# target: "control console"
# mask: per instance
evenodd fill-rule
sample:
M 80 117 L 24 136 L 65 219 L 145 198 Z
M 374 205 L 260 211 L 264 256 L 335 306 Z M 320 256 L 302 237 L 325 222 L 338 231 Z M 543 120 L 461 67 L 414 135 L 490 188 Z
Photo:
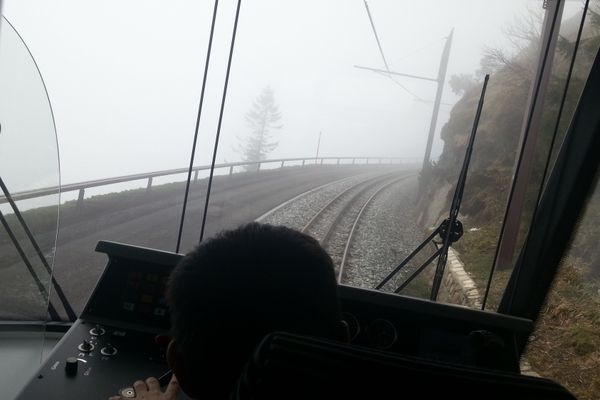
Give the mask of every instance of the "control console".
M 131 385 L 136 381 L 152 376 L 159 378 L 169 372 L 165 358 L 167 342 L 163 335 L 169 332 L 169 315 L 165 299 L 165 287 L 170 272 L 180 259 L 182 255 L 109 242 L 100 241 L 95 250 L 108 254 L 109 260 L 107 266 L 80 317 L 63 337 L 36 374 L 18 396 L 18 400 L 37 400 L 45 398 L 60 399 L 106 399 L 119 393 L 123 398 L 135 398 L 135 392 Z
M 169 275 L 182 256 L 177 254 L 116 243 L 101 241 L 95 250 L 108 254 L 109 262 L 80 317 L 57 345 L 46 361 L 17 398 L 18 400 L 59 399 L 106 399 L 118 393 L 124 398 L 134 398 L 133 382 L 152 376 L 159 378 L 169 372 L 165 357 L 167 341 L 160 340 L 161 336 L 169 332 L 170 322 L 165 296 L 165 289 Z M 340 286 L 340 294 L 344 318 L 349 326 L 353 344 L 421 358 L 474 367 L 519 372 L 519 343 L 523 343 L 533 328 L 531 321 L 509 316 L 475 310 L 364 289 Z

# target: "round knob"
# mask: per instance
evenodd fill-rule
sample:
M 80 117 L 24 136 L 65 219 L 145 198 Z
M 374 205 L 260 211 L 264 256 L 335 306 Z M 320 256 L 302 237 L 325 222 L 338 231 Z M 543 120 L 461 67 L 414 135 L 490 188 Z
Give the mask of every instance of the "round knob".
M 84 340 L 78 347 L 79 350 L 83 352 L 89 352 L 93 351 L 94 347 L 94 345 L 88 341 L 86 340 Z
M 101 354 L 107 356 L 112 356 L 116 354 L 117 353 L 117 349 L 113 346 L 110 344 L 108 344 L 100 350 Z
M 129 388 L 124 388 L 120 390 L 118 392 L 121 397 L 126 398 L 134 398 L 136 397 L 136 393 L 133 387 L 127 387 Z
M 90 330 L 90 334 L 94 336 L 101 336 L 105 334 L 106 332 L 106 330 L 99 325 L 96 325 L 95 327 Z
M 78 367 L 78 362 L 77 358 L 73 357 L 69 357 L 66 359 L 65 368 L 66 374 L 70 376 L 76 375 Z

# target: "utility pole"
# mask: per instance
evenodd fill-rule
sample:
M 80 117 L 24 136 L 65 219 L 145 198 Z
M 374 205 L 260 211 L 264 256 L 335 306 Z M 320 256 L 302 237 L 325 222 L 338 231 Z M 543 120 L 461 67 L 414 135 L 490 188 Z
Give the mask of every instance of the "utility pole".
M 434 105 L 432 114 L 424 157 L 422 171 L 426 171 L 429 167 L 430 155 L 431 157 L 432 144 L 438 118 L 445 80 L 450 52 L 453 37 L 454 27 L 447 38 L 443 51 L 438 72 L 436 96 L 434 101 Z
M 436 95 L 432 114 L 422 168 L 422 172 L 428 169 L 434 135 L 438 118 L 445 80 L 454 30 L 454 27 L 446 38 L 446 42 L 442 54 L 437 77 L 435 78 L 421 76 L 392 71 L 389 68 L 380 44 L 380 42 L 369 10 L 365 0 L 365 4 L 371 24 L 386 70 L 355 65 L 355 68 L 363 69 L 382 74 L 389 77 L 398 76 L 435 82 L 437 83 Z M 404 89 L 418 99 L 418 97 L 403 86 L 399 85 Z M 398 84 L 400 83 L 394 80 Z
M 319 133 L 317 146 L 316 150 L 315 163 L 318 158 L 319 154 L 320 144 L 322 132 L 320 131 Z

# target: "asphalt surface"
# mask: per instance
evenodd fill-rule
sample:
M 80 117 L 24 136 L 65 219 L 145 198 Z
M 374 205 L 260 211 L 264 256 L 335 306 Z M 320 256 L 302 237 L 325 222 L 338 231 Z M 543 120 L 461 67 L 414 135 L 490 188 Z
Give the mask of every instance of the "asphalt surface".
M 98 240 L 108 240 L 149 247 L 175 252 L 177 236 L 183 203 L 183 184 L 155 188 L 116 195 L 110 198 L 85 199 L 81 210 L 62 213 L 60 231 L 55 259 L 54 276 L 63 289 L 76 312 L 81 312 L 106 263 L 106 255 L 93 252 Z M 318 166 L 293 167 L 215 177 L 208 208 L 205 237 L 209 237 L 224 229 L 231 228 L 254 219 L 289 199 L 315 187 L 346 177 L 384 169 L 399 169 L 399 166 L 358 165 Z M 23 264 L 19 263 L 0 264 L 0 319 L 42 319 L 45 308 L 34 281 Z M 198 243 L 208 181 L 204 179 L 192 185 L 186 215 L 180 252 L 185 253 Z M 38 241 L 47 247 L 52 241 L 52 232 L 39 233 Z M 61 314 L 65 315 L 55 294 L 51 292 L 51 299 Z M 3 244 L 0 248 L 0 254 L 4 254 L 5 249 Z

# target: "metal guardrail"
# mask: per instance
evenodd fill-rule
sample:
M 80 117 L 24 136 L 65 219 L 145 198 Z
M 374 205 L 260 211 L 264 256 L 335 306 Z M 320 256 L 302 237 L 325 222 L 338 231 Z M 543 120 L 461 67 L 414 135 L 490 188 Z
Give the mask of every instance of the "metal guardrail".
M 251 162 L 245 161 L 215 164 L 213 168 L 218 169 L 229 168 L 229 175 L 232 175 L 235 167 L 256 165 L 256 171 L 260 171 L 261 165 L 266 164 L 280 163 L 280 168 L 284 167 L 285 163 L 298 162 L 302 161 L 301 166 L 307 165 L 307 162 L 315 161 L 309 165 L 322 164 L 326 161 L 336 160 L 336 165 L 340 164 L 342 160 L 352 160 L 351 165 L 358 163 L 371 164 L 395 163 L 406 164 L 420 161 L 414 158 L 392 157 L 309 157 L 307 158 L 292 158 L 264 160 Z M 148 179 L 147 190 L 152 187 L 153 178 L 158 177 L 187 173 L 189 168 L 177 168 L 152 172 L 127 175 L 116 177 L 100 179 L 62 185 L 60 188 L 61 193 L 75 191 L 79 190 L 78 203 L 83 201 L 85 193 L 85 189 L 90 188 L 132 181 Z M 54 186 L 15 193 L 11 194 L 14 201 L 23 200 L 57 194 L 59 190 L 59 187 Z M 197 182 L 199 171 L 207 170 L 211 170 L 211 165 L 204 165 L 191 168 L 195 172 L 193 180 Z M 0 204 L 8 202 L 5 196 L 0 196 Z

